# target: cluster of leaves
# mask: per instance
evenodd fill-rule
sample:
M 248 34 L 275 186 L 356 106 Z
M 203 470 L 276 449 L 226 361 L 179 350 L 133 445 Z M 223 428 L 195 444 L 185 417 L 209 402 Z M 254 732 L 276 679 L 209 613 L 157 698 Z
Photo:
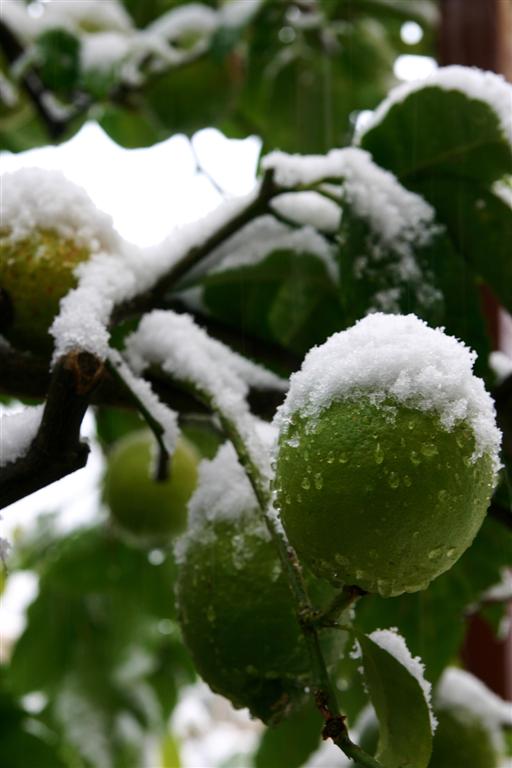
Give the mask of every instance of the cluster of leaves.
M 51 24 L 42 22 L 26 40 L 7 15 L 0 36 L 0 72 L 5 81 L 0 93 L 0 135 L 2 145 L 14 152 L 47 142 L 49 137 L 69 138 L 89 116 L 96 120 L 115 141 L 126 147 L 147 146 L 178 132 L 189 134 L 206 126 L 216 126 L 232 137 L 260 134 L 268 146 L 303 152 L 323 151 L 345 142 L 352 131 L 349 115 L 354 118 L 359 110 L 373 108 L 385 94 L 393 81 L 393 61 L 404 51 L 419 53 L 431 50 L 436 7 L 428 0 L 414 4 L 414 8 L 381 0 L 347 0 L 267 1 L 252 3 L 253 13 L 243 13 L 232 20 L 220 12 L 233 1 L 209 0 L 203 7 L 220 15 L 213 30 L 194 32 L 194 22 L 172 43 L 175 54 L 170 65 L 156 45 L 139 54 L 154 21 L 188 9 L 184 0 L 124 1 L 128 14 L 122 26 L 100 16 L 99 26 L 91 26 L 90 16 L 55 17 Z M 91 38 L 106 33 L 112 36 L 105 44 L 124 53 L 85 65 L 82 50 Z M 424 28 L 424 38 L 412 48 L 404 44 L 400 36 L 401 24 L 415 17 Z M 49 93 L 59 107 L 52 118 L 52 110 L 44 117 Z M 26 77 L 36 78 L 41 87 L 27 94 Z M 136 60 L 128 78 L 126 62 Z M 164 36 L 160 48 L 167 46 Z M 1 93 L 7 94 L 2 105 Z

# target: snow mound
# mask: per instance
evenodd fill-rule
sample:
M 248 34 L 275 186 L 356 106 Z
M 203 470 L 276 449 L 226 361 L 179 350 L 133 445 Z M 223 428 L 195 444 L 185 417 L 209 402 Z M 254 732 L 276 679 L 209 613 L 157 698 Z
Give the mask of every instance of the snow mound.
M 17 412 L 0 414 L 0 467 L 15 461 L 26 454 L 39 429 L 43 413 L 43 405 L 25 407 L 23 410 Z
M 472 373 L 476 354 L 458 340 L 444 333 L 442 329 L 433 329 L 414 315 L 388 315 L 377 313 L 365 317 L 348 330 L 333 334 L 325 343 L 310 350 L 300 370 L 292 375 L 288 395 L 276 415 L 276 423 L 281 429 L 297 413 L 314 421 L 334 402 L 366 398 L 377 404 L 389 398 L 405 406 L 436 414 L 444 428 L 449 431 L 462 422 L 469 425 L 475 437 L 474 461 L 485 454 L 491 457 L 495 473 L 500 468 L 499 451 L 501 434 L 497 427 L 494 405 L 481 380 Z

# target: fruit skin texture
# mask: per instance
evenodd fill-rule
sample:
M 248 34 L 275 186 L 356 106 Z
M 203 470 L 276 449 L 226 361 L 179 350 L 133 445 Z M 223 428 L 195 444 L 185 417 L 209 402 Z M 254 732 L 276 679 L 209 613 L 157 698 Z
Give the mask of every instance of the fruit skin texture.
M 292 545 L 314 573 L 329 580 L 335 585 L 350 584 L 384 596 L 392 596 L 424 589 L 432 580 L 451 567 L 472 542 L 483 521 L 492 490 L 494 477 L 491 459 L 487 454 L 472 463 L 474 438 L 470 427 L 459 425 L 448 433 L 435 415 L 388 401 L 375 405 L 367 398 L 335 402 L 322 412 L 314 425 L 296 414 L 280 434 L 276 465 L 275 487 L 282 520 Z
M 77 284 L 73 271 L 76 266 L 90 257 L 88 250 L 50 230 L 37 230 L 29 237 L 13 243 L 6 234 L 0 230 L 0 287 L 7 294 L 12 316 L 1 332 L 16 346 L 36 352 L 46 352 L 51 348 L 52 340 L 48 332 L 54 318 L 59 310 L 59 301 Z
M 196 486 L 199 456 L 194 446 L 184 438 L 180 438 L 172 458 L 170 476 L 163 482 L 157 482 L 152 479 L 153 453 L 156 448 L 154 438 L 148 430 L 142 430 L 119 439 L 109 455 L 107 469 L 104 480 L 104 497 L 114 520 L 123 530 L 154 543 L 162 542 L 182 532 L 186 526 L 188 501 Z
M 262 524 L 258 518 L 259 512 L 255 510 L 252 522 L 246 515 L 238 522 L 227 520 L 211 520 L 199 531 L 193 530 L 193 535 L 180 562 L 177 586 L 178 610 L 185 641 L 199 673 L 213 690 L 229 698 L 235 707 L 248 707 L 253 715 L 272 725 L 305 702 L 304 688 L 309 682 L 309 656 L 296 617 L 290 591 L 273 543 L 262 531 Z M 344 633 L 325 631 L 321 634 L 324 652 L 333 663 L 339 656 Z M 326 585 L 313 584 L 313 599 L 326 601 Z
M 459 716 L 455 713 L 448 710 L 437 712 L 438 725 L 433 742 L 433 751 L 428 768 L 498 768 L 500 760 L 489 732 L 476 717 L 471 718 L 465 713 Z

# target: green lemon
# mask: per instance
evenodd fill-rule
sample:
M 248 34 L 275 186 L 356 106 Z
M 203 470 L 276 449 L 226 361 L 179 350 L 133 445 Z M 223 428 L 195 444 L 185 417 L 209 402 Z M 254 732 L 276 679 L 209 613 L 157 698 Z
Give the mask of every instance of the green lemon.
M 331 403 L 314 421 L 295 413 L 286 423 L 280 434 L 277 458 L 275 487 L 282 520 L 292 545 L 315 574 L 326 578 L 336 585 L 352 584 L 386 597 L 423 589 L 435 578 L 451 567 L 471 543 L 484 519 L 494 481 L 493 460 L 487 453 L 474 460 L 475 441 L 472 430 L 462 421 L 449 432 L 435 414 L 403 405 L 391 399 L 377 404 L 363 396 Z
M 253 715 L 268 723 L 275 723 L 303 703 L 310 678 L 308 652 L 296 617 L 292 596 L 275 547 L 262 521 L 254 499 L 241 509 L 237 502 L 248 503 L 246 489 L 237 487 L 237 474 L 241 467 L 234 462 L 234 471 L 223 476 L 218 463 L 208 462 L 216 471 L 208 478 L 216 488 L 210 497 L 204 476 L 190 505 L 190 529 L 177 546 L 176 554 L 180 566 L 177 585 L 178 608 L 184 639 L 199 673 L 214 691 L 227 697 L 235 707 L 248 707 Z M 321 634 L 324 651 L 331 663 L 340 657 L 340 644 L 344 642 L 343 633 L 327 631 Z M 315 581 L 311 586 L 315 599 L 325 602 L 331 590 Z
M 188 501 L 196 485 L 199 456 L 194 446 L 184 438 L 180 438 L 172 457 L 169 477 L 164 482 L 156 482 L 153 478 L 154 454 L 156 450 L 155 440 L 149 431 L 142 430 L 123 437 L 115 445 L 109 455 L 106 473 L 104 479 L 104 498 L 110 509 L 113 520 L 124 530 L 139 538 L 154 542 L 163 541 L 183 531 L 186 525 Z
M 453 710 L 444 710 L 437 712 L 438 726 L 434 736 L 432 756 L 428 768 L 498 768 L 500 757 L 495 747 L 492 735 L 476 715 L 471 716 L 465 712 Z
M 34 351 L 47 351 L 53 343 L 48 331 L 59 309 L 59 301 L 77 284 L 73 271 L 79 263 L 88 259 L 91 253 L 84 247 L 80 247 L 70 239 L 64 239 L 53 230 L 36 230 L 25 239 L 13 242 L 6 231 L 0 229 L 0 286 L 2 290 L 1 305 L 1 331 L 14 345 Z

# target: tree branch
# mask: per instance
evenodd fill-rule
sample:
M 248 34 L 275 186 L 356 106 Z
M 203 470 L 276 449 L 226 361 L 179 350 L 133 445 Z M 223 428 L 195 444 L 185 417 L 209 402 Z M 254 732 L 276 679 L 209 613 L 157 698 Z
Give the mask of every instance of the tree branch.
M 4 466 L 0 471 L 0 509 L 79 469 L 85 465 L 89 451 L 88 445 L 80 441 L 80 427 L 89 403 L 90 398 L 102 375 L 103 365 L 89 353 L 73 352 L 67 355 L 57 364 L 52 375 L 48 395 L 39 430 L 28 451 L 24 456 Z
M 235 214 L 202 243 L 191 248 L 182 259 L 175 263 L 163 277 L 148 291 L 127 302 L 119 305 L 114 311 L 112 317 L 112 324 L 116 324 L 129 317 L 159 306 L 168 292 L 196 265 L 246 224 L 256 217 L 268 211 L 268 202 L 280 191 L 273 181 L 273 172 L 268 170 L 263 177 L 258 194 L 244 209 Z

